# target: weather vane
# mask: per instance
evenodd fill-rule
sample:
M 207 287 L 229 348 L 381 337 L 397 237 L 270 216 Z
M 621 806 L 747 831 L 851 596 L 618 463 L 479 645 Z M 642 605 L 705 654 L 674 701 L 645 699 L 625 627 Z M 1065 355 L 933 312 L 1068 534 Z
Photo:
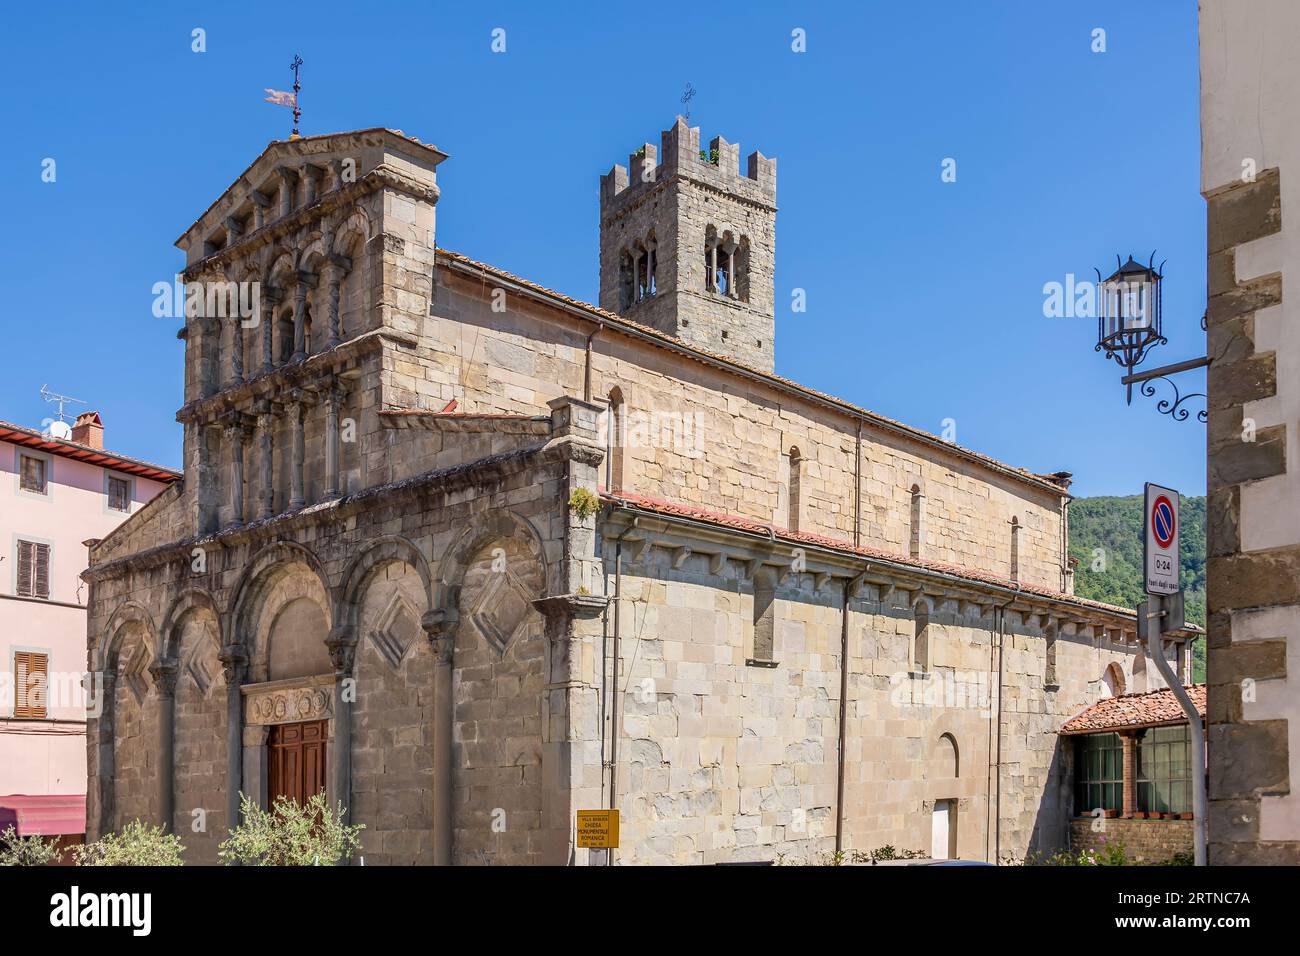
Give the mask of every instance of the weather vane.
M 305 61 L 296 53 L 290 66 L 294 74 L 293 93 L 266 88 L 265 92 L 269 95 L 264 100 L 277 105 L 291 107 L 293 111 L 293 126 L 291 138 L 299 138 L 299 124 L 301 112 L 299 101 L 299 95 L 301 87 L 299 79 L 299 70 Z
M 294 122 L 292 134 L 295 137 L 299 136 L 299 124 L 301 112 L 300 106 L 299 93 L 301 89 L 299 79 L 299 69 L 304 62 L 300 56 L 296 53 L 290 66 L 294 73 L 294 80 L 293 89 L 294 93 L 293 104 L 293 110 Z
M 692 84 L 688 81 L 686 88 L 680 100 L 684 108 L 684 118 L 689 122 L 690 117 L 689 104 L 696 94 L 696 91 Z

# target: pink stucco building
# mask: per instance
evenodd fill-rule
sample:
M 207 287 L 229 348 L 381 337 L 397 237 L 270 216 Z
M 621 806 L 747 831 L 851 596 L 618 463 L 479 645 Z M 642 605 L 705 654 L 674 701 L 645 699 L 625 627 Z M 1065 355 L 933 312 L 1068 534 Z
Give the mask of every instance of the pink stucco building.
M 81 414 L 72 428 L 58 422 L 50 434 L 0 421 L 0 628 L 0 830 L 13 823 L 21 834 L 57 835 L 74 842 L 83 832 L 86 783 L 86 716 L 97 704 L 93 680 L 83 685 L 86 669 L 86 585 L 79 576 L 87 565 L 87 541 L 106 537 L 125 519 L 182 476 L 176 471 L 103 450 L 103 425 L 96 411 Z

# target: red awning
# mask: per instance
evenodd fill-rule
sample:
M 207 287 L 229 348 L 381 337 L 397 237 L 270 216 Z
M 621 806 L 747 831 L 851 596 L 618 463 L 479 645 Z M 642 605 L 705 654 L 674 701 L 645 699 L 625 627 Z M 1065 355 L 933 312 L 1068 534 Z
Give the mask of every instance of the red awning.
M 49 836 L 85 833 L 86 797 L 82 795 L 26 795 L 0 796 L 0 832 L 12 824 L 20 836 L 42 835 Z

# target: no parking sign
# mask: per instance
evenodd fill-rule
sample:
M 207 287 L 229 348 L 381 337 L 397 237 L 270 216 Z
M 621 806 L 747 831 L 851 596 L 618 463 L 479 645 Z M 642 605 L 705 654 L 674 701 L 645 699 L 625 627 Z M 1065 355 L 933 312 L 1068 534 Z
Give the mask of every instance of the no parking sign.
M 1145 526 L 1144 541 L 1145 591 L 1151 595 L 1167 595 L 1177 593 L 1180 589 L 1179 514 L 1180 494 L 1175 490 L 1148 483 L 1145 487 Z

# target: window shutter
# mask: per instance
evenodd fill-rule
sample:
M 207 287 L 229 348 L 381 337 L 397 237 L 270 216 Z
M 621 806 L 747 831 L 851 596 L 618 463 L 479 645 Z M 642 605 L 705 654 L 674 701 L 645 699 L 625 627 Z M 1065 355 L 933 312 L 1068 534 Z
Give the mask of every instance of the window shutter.
M 34 547 L 33 543 L 20 540 L 18 544 L 18 573 L 17 592 L 19 596 L 33 597 L 33 571 Z
M 41 598 L 49 598 L 50 594 L 49 585 L 49 568 L 50 546 L 46 544 L 35 544 L 34 576 L 35 596 Z
M 47 718 L 48 655 L 32 652 L 15 652 L 15 674 L 16 680 L 14 717 L 42 719 Z
M 21 489 L 44 494 L 46 489 L 45 470 L 46 462 L 42 459 L 30 456 L 22 456 L 21 463 Z

